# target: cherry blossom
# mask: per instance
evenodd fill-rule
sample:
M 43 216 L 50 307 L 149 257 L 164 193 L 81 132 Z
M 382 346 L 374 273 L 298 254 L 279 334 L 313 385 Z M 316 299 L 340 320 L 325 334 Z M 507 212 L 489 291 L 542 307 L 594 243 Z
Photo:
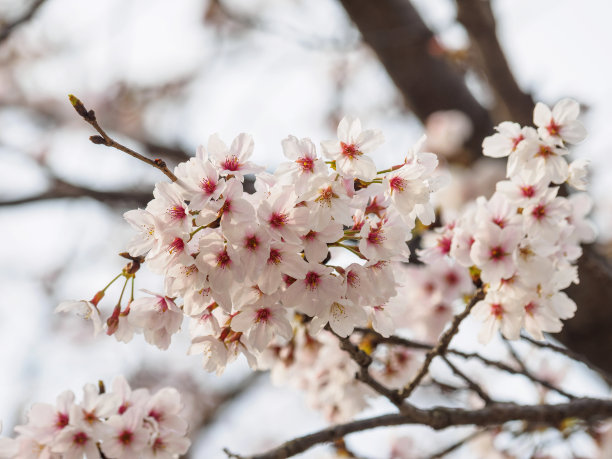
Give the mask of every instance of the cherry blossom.
M 376 173 L 376 167 L 372 159 L 366 155 L 382 143 L 384 139 L 380 131 L 374 130 L 362 130 L 361 123 L 358 119 L 348 117 L 344 117 L 339 123 L 337 131 L 338 140 L 331 140 L 322 142 L 323 153 L 326 157 L 336 162 L 336 167 L 339 173 L 347 177 L 354 177 L 362 180 L 369 181 L 375 177 Z

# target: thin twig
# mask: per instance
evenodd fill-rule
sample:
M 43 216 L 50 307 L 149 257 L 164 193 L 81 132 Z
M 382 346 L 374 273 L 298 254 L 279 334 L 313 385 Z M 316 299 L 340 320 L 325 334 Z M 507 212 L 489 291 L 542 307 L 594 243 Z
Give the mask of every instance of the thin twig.
M 8 38 L 15 29 L 32 18 L 36 12 L 42 5 L 46 0 L 35 0 L 31 5 L 24 13 L 24 14 L 12 22 L 3 27 L 0 31 L 0 44 Z
M 158 169 L 174 182 L 178 179 L 169 169 L 164 161 L 160 159 L 152 160 L 117 142 L 108 135 L 98 124 L 94 110 L 87 110 L 82 102 L 78 98 L 73 95 L 69 95 L 70 102 L 80 116 L 100 134 L 99 136 L 91 136 L 90 139 L 93 143 L 117 149 L 125 153 Z
M 327 324 L 326 329 L 337 337 L 340 342 L 340 347 L 349 354 L 352 359 L 361 367 L 354 377 L 360 381 L 372 388 L 376 392 L 390 400 L 394 404 L 399 407 L 402 403 L 402 399 L 399 392 L 388 388 L 373 378 L 369 372 L 369 367 L 372 362 L 372 359 L 369 355 L 352 343 L 348 337 L 342 337 L 337 334 Z
M 478 430 L 472 433 L 466 437 L 454 443 L 442 450 L 437 453 L 435 453 L 428 458 L 430 459 L 435 459 L 444 458 L 448 454 L 463 446 L 477 437 L 487 432 L 490 429 L 481 429 L 483 430 Z
M 496 403 L 481 409 L 471 410 L 456 408 L 437 407 L 429 409 L 420 409 L 408 404 L 403 412 L 364 419 L 329 427 L 314 433 L 293 439 L 265 453 L 249 456 L 241 456 L 225 451 L 230 457 L 240 459 L 284 459 L 300 453 L 318 444 L 327 443 L 352 433 L 379 427 L 412 424 L 425 425 L 437 430 L 453 426 L 467 425 L 484 426 L 496 426 L 510 421 L 519 420 L 545 425 L 556 426 L 569 417 L 588 421 L 605 419 L 612 416 L 612 400 L 603 400 L 583 397 L 564 404 L 550 405 L 519 405 L 512 403 Z
M 557 387 L 548 381 L 540 378 L 527 371 L 527 372 L 513 368 L 501 362 L 492 360 L 476 353 L 468 353 L 456 350 L 449 350 L 449 354 L 456 355 L 468 359 L 476 359 L 488 366 L 495 367 L 510 374 L 521 375 L 544 387 L 554 391 L 563 396 L 571 400 L 576 399 L 577 397 Z
M 473 391 L 483 400 L 486 405 L 488 405 L 494 402 L 480 385 L 470 378 L 462 371 L 458 368 L 449 360 L 447 356 L 442 355 L 441 357 L 452 371 L 456 375 L 464 381 L 472 391 Z
M 589 360 L 583 355 L 561 346 L 559 346 L 549 342 L 543 342 L 535 340 L 522 334 L 520 338 L 538 347 L 551 350 L 561 354 L 575 361 L 577 361 L 583 364 L 593 371 L 597 373 L 601 378 L 605 380 L 607 384 L 612 386 L 612 376 L 600 368 Z
M 426 354 L 425 359 L 416 375 L 412 379 L 402 390 L 400 394 L 402 398 L 408 398 L 426 375 L 434 358 L 439 355 L 443 355 L 446 351 L 452 339 L 458 331 L 460 324 L 469 314 L 476 303 L 484 298 L 484 292 L 481 288 L 475 293 L 462 312 L 454 316 L 450 326 L 442 335 L 434 347 Z
M 537 377 L 529 372 L 525 372 L 514 368 L 502 362 L 489 359 L 477 353 L 470 353 L 454 349 L 448 349 L 447 354 L 456 355 L 466 359 L 475 359 L 487 366 L 493 367 L 514 375 L 521 375 L 540 385 L 556 392 L 570 399 L 577 398 L 547 381 Z M 426 343 L 403 338 L 396 336 L 384 337 L 372 330 L 360 328 L 355 330 L 361 333 L 371 333 L 375 338 L 377 343 L 391 344 L 419 350 L 432 350 L 433 346 Z
M 518 354 L 509 340 L 502 336 L 504 342 L 510 354 L 513 359 L 519 366 L 523 372 L 528 373 L 530 373 L 529 372 L 525 364 Z

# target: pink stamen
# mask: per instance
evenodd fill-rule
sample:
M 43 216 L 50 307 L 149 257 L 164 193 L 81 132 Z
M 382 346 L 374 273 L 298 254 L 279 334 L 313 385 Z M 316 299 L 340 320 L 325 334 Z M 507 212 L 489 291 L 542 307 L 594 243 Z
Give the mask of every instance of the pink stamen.
M 352 144 L 347 144 L 343 142 L 340 142 L 342 150 L 342 154 L 348 158 L 352 160 L 353 159 L 355 159 L 355 157 L 363 155 L 363 153 L 357 149 L 356 145 Z
M 236 171 L 240 169 L 241 167 L 240 161 L 236 155 L 232 155 L 225 158 L 225 159 L 221 164 L 221 165 L 225 170 L 232 171 Z
M 272 314 L 271 313 L 270 309 L 266 308 L 262 308 L 256 311 L 255 323 L 262 322 L 267 323 Z
M 314 161 L 312 158 L 306 157 L 301 157 L 296 160 L 296 162 L 301 168 L 303 173 L 312 173 L 314 170 Z
M 392 194 L 394 191 L 403 192 L 407 184 L 406 180 L 398 176 L 395 176 L 390 179 L 389 184 Z
M 280 228 L 287 224 L 288 220 L 288 216 L 286 214 L 282 213 L 274 213 L 270 216 L 269 220 L 269 224 L 274 228 Z
M 308 289 L 312 291 L 316 290 L 317 287 L 320 282 L 320 275 L 313 271 L 307 273 L 304 280 L 305 283 L 307 288 Z
M 185 208 L 181 206 L 176 205 L 168 209 L 168 213 L 170 216 L 172 220 L 181 220 L 185 218 L 186 216 Z
M 183 251 L 185 247 L 184 241 L 180 238 L 176 237 L 170 245 L 168 250 L 170 254 L 178 253 Z
M 217 187 L 217 183 L 208 178 L 204 179 L 200 182 L 200 187 L 205 193 L 209 195 L 213 194 Z

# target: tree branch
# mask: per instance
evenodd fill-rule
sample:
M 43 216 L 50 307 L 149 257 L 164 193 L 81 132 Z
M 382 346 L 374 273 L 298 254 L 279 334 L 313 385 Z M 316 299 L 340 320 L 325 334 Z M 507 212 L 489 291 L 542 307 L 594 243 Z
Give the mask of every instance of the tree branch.
M 468 32 L 477 63 L 495 96 L 496 106 L 493 111 L 496 112 L 496 121 L 512 120 L 523 125 L 531 125 L 534 102 L 530 95 L 524 93 L 516 82 L 496 34 L 496 23 L 489 0 L 457 0 L 457 19 Z
M 361 33 L 365 42 L 370 46 L 377 55 L 401 93 L 407 105 L 423 123 L 431 113 L 441 110 L 459 109 L 471 119 L 473 131 L 465 146 L 471 160 L 480 159 L 482 139 L 492 133 L 493 125 L 489 113 L 474 97 L 465 84 L 464 77 L 447 62 L 443 57 L 434 55 L 430 50 L 435 40 L 434 34 L 425 24 L 409 0 L 339 0 Z
M 479 288 L 461 313 L 454 316 L 450 326 L 441 336 L 437 343 L 432 349 L 427 352 L 424 362 L 412 380 L 404 387 L 400 393 L 401 397 L 405 399 L 409 397 L 429 371 L 429 367 L 434 358 L 439 355 L 443 355 L 446 351 L 452 339 L 457 332 L 461 323 L 469 314 L 476 303 L 484 298 L 484 290 Z
M 453 373 L 465 382 L 470 390 L 474 391 L 481 399 L 486 405 L 492 404 L 494 402 L 482 387 L 470 378 L 462 371 L 458 368 L 449 360 L 447 356 L 443 355 L 441 357 L 445 362 L 447 366 L 451 369 Z
M 493 426 L 516 420 L 529 422 L 555 427 L 568 418 L 575 418 L 587 421 L 601 420 L 612 416 L 612 401 L 588 398 L 580 398 L 565 404 L 549 405 L 519 405 L 512 403 L 496 403 L 481 409 L 471 410 L 456 408 L 436 407 L 429 409 L 420 409 L 408 404 L 403 412 L 364 419 L 330 427 L 311 434 L 293 439 L 265 453 L 249 456 L 241 456 L 230 453 L 230 457 L 241 459 L 284 459 L 300 453 L 318 444 L 327 443 L 355 432 L 381 427 L 414 424 L 425 425 L 437 430 L 459 425 Z
M 34 0 L 30 6 L 25 12 L 22 16 L 4 26 L 0 31 L 0 44 L 8 38 L 14 30 L 31 19 L 46 0 Z
M 569 399 L 575 399 L 576 397 L 557 387 L 551 383 L 535 376 L 529 372 L 521 369 L 516 369 L 502 362 L 489 359 L 477 353 L 471 353 L 462 351 L 455 349 L 448 349 L 447 354 L 454 355 L 467 359 L 473 359 L 478 360 L 486 366 L 498 369 L 513 375 L 521 375 L 546 388 L 552 390 Z M 403 338 L 393 335 L 389 337 L 384 337 L 373 330 L 360 328 L 355 330 L 361 333 L 368 333 L 374 336 L 375 342 L 379 344 L 381 343 L 401 346 L 413 349 L 424 350 L 432 350 L 433 346 L 428 344 Z
M 367 354 L 352 343 L 348 337 L 342 337 L 338 335 L 326 324 L 326 329 L 333 334 L 339 339 L 341 349 L 347 352 L 354 361 L 359 365 L 360 369 L 355 376 L 355 378 L 372 388 L 375 391 L 389 400 L 394 404 L 399 407 L 401 406 L 403 400 L 398 391 L 389 389 L 373 378 L 369 372 L 369 367 L 372 362 L 372 358 Z
M 135 190 L 101 191 L 75 185 L 64 181 L 58 178 L 54 178 L 52 186 L 46 191 L 36 195 L 10 200 L 0 201 L 0 207 L 4 207 L 13 206 L 54 199 L 73 198 L 88 197 L 108 205 L 120 205 L 126 207 L 131 207 L 135 206 L 144 207 L 152 198 L 151 190 Z
M 543 342 L 535 340 L 525 335 L 521 335 L 521 338 L 535 346 L 544 349 L 549 349 L 553 351 L 566 356 L 574 361 L 580 362 L 599 375 L 607 384 L 612 386 L 612 375 L 611 375 L 595 365 L 584 356 L 567 348 L 559 346 L 549 342 Z
M 176 176 L 169 170 L 166 164 L 163 160 L 159 159 L 152 160 L 117 142 L 110 137 L 99 125 L 93 110 L 87 110 L 82 102 L 78 98 L 73 95 L 69 95 L 70 102 L 80 116 L 98 132 L 101 136 L 91 136 L 90 139 L 93 143 L 112 147 L 126 153 L 131 156 L 152 166 L 159 170 L 174 182 L 177 180 Z

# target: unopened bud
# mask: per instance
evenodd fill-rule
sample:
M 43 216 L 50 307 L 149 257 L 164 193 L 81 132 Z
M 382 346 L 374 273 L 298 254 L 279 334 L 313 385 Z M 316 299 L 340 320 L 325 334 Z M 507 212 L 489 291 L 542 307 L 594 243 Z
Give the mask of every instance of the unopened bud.
M 104 297 L 105 293 L 103 290 L 101 291 L 99 291 L 96 293 L 91 301 L 95 306 L 97 306 L 100 300 Z
M 107 335 L 111 336 L 112 335 L 116 332 L 118 328 L 119 316 L 121 309 L 119 305 L 117 305 L 114 310 L 112 314 L 107 320 Z
M 102 136 L 96 135 L 92 135 L 94 136 L 90 136 L 89 139 L 92 143 L 106 145 L 106 141 Z
M 89 121 L 95 121 L 95 114 L 93 110 L 87 110 L 82 102 L 77 97 L 70 93 L 69 98 L 71 103 L 79 115 L 85 119 Z

